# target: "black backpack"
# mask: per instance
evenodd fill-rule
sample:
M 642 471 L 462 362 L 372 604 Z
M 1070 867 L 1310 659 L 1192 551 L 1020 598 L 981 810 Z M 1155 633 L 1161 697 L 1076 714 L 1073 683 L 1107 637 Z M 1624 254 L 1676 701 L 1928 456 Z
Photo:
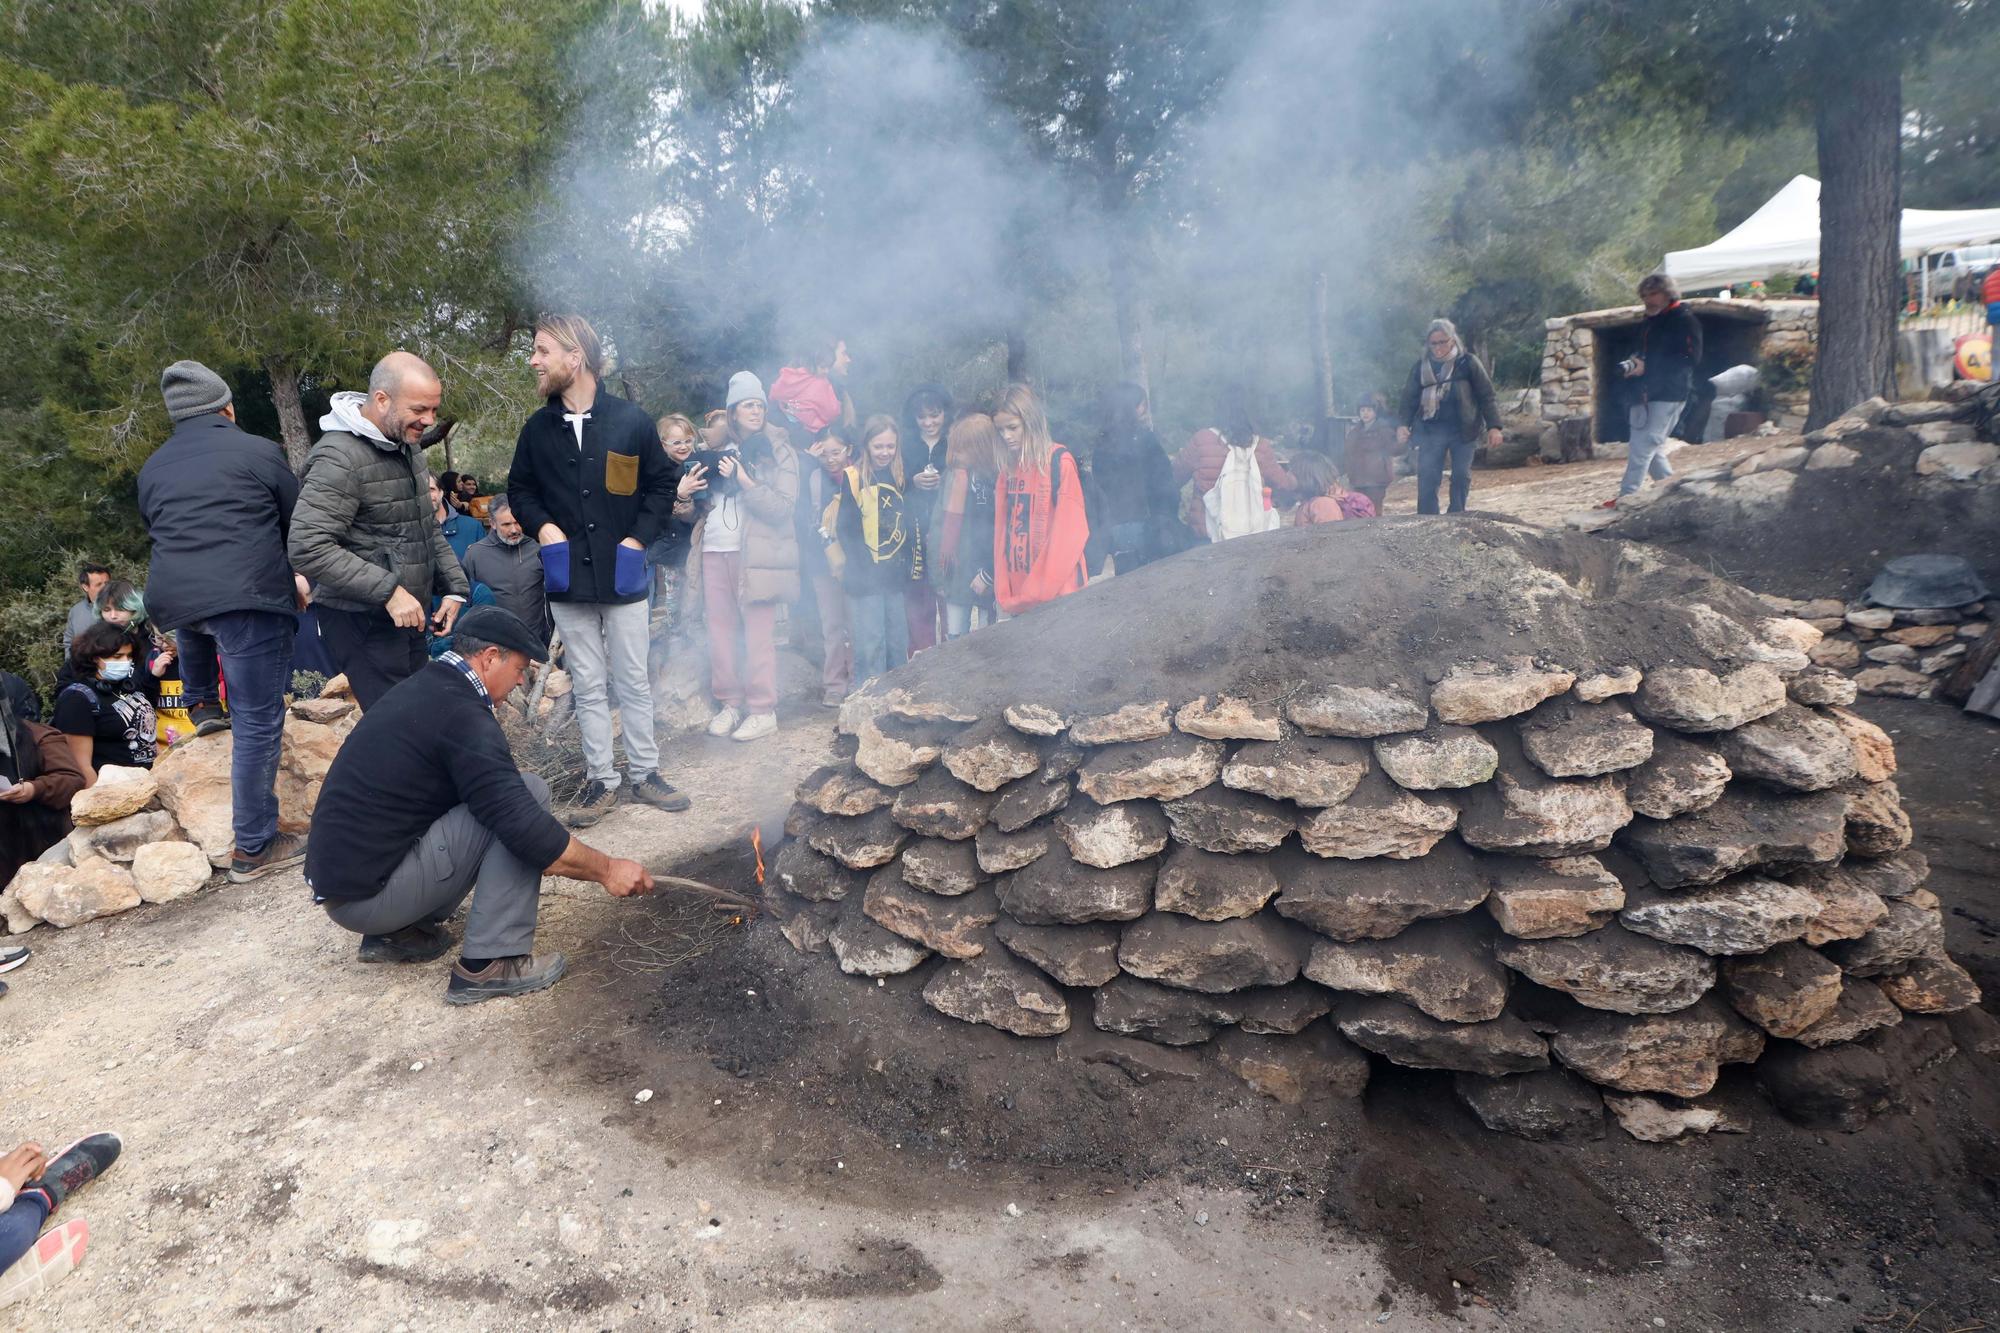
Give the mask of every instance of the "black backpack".
M 1104 503 L 1093 473 L 1079 462 L 1076 467 L 1084 498 L 1088 534 L 1084 555 L 1084 563 L 1087 575 L 1100 574 L 1112 553 L 1109 548 L 1108 525 L 1103 521 Z M 1058 444 L 1054 447 L 1051 456 L 1052 505 L 1060 505 L 1061 474 L 1059 456 L 1065 454 L 1075 457 L 1066 447 Z

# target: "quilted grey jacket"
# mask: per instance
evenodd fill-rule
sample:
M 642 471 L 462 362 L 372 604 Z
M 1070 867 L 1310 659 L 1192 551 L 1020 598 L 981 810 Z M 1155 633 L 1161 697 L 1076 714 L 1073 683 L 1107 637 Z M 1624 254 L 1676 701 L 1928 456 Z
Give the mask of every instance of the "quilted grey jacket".
M 337 429 L 325 432 L 308 455 L 289 533 L 288 552 L 293 567 L 313 584 L 315 603 L 341 611 L 381 610 L 399 584 L 427 606 L 434 595 L 468 596 L 470 588 L 458 561 L 436 521 L 428 501 L 426 466 L 414 446 L 389 444 Z

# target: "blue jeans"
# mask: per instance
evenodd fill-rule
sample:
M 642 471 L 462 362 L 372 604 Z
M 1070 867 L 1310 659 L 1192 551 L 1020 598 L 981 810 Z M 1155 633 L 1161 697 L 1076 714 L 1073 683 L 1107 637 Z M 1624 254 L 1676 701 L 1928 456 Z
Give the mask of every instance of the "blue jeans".
M 945 603 L 947 639 L 955 639 L 961 637 L 971 631 L 975 604 L 956 602 L 947 600 Z
M 1662 480 L 1674 474 L 1664 451 L 1670 432 L 1678 422 L 1685 404 L 1681 402 L 1650 402 L 1634 404 L 1629 410 L 1630 434 L 1627 465 L 1620 484 L 1620 496 L 1629 495 L 1639 490 L 1647 478 Z
M 846 593 L 854 658 L 853 682 L 857 684 L 903 664 L 908 655 L 908 632 L 903 592 L 898 588 L 893 592 L 860 594 Z
M 0 1217 L 0 1272 L 4 1272 L 32 1248 L 50 1211 L 45 1197 L 37 1191 L 25 1187 L 15 1195 L 14 1203 Z
M 1476 438 L 1460 438 L 1457 428 L 1419 421 L 1414 431 L 1417 459 L 1418 494 L 1418 514 L 1438 514 L 1438 491 L 1447 457 L 1451 463 L 1449 512 L 1457 513 L 1465 511 L 1469 491 L 1470 475 L 1477 443 Z
M 235 849 L 250 856 L 261 852 L 277 834 L 279 809 L 275 786 L 280 761 L 286 692 L 289 685 L 296 625 L 292 616 L 260 611 L 232 611 L 215 615 L 177 632 L 182 675 L 190 706 L 218 701 L 218 657 L 226 666 L 233 744 L 231 778 Z

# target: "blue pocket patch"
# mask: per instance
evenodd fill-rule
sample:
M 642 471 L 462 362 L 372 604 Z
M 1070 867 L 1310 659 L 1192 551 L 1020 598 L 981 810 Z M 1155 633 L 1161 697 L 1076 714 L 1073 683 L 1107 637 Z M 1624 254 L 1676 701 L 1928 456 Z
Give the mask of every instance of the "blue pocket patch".
M 626 546 L 622 542 L 615 547 L 614 576 L 613 594 L 620 597 L 636 596 L 647 589 L 647 560 L 645 551 Z
M 566 542 L 543 544 L 539 552 L 544 574 L 545 592 L 552 594 L 567 593 L 570 587 L 570 545 Z

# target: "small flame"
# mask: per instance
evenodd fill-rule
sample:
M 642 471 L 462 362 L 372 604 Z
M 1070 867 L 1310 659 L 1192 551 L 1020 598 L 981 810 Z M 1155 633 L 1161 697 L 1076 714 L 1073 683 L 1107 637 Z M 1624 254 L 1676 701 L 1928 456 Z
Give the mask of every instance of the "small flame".
M 750 840 L 755 856 L 755 874 L 757 885 L 761 888 L 765 881 L 765 866 L 762 848 L 761 832 L 759 828 L 753 827 L 750 834 Z

